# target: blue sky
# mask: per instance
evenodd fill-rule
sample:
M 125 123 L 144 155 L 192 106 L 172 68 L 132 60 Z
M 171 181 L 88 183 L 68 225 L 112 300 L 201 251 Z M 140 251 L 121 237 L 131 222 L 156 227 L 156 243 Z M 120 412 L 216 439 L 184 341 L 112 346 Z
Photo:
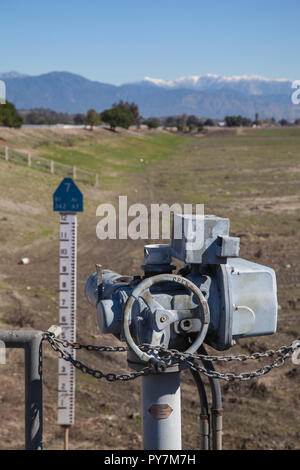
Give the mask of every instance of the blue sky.
M 172 79 L 184 76 L 212 73 L 223 75 L 260 75 L 271 78 L 281 78 L 300 79 L 299 47 L 300 43 L 300 0 L 216 0 L 188 0 L 184 1 L 170 0 L 116 0 L 112 1 L 92 0 L 81 1 L 75 0 L 0 0 L 0 72 L 15 71 L 35 75 L 55 70 L 73 72 L 98 81 L 117 84 L 138 80 L 148 76 L 155 78 Z

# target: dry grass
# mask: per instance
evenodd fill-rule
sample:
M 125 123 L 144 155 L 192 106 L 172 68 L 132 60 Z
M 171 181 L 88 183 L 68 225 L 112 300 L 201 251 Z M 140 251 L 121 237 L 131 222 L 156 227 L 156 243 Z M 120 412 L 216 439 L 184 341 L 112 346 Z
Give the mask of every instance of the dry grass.
M 85 281 L 97 262 L 123 274 L 139 274 L 143 258 L 144 241 L 116 240 L 101 242 L 96 238 L 95 228 L 98 221 L 94 211 L 100 202 L 116 202 L 118 194 L 127 194 L 130 202 L 205 203 L 205 212 L 231 218 L 231 233 L 241 237 L 241 256 L 276 269 L 278 284 L 279 313 L 278 334 L 269 337 L 240 340 L 233 353 L 254 351 L 290 343 L 299 333 L 300 293 L 299 233 L 300 225 L 299 208 L 300 130 L 247 131 L 209 134 L 201 138 L 184 138 L 154 134 L 146 136 L 92 134 L 84 135 L 62 131 L 46 134 L 36 129 L 29 131 L 0 131 L 0 138 L 12 146 L 28 149 L 45 147 L 45 153 L 58 149 L 67 159 L 72 151 L 84 152 L 90 146 L 104 145 L 109 149 L 103 161 L 105 180 L 98 190 L 82 185 L 85 201 L 85 212 L 79 216 L 78 287 L 78 340 L 86 343 L 119 344 L 115 338 L 97 334 L 94 309 L 88 306 L 83 293 Z M 52 211 L 52 194 L 59 182 L 58 177 L 0 161 L 0 252 L 1 260 L 0 283 L 0 315 L 2 328 L 22 326 L 44 329 L 58 319 L 58 218 Z M 222 384 L 224 400 L 224 449 L 299 449 L 300 426 L 299 369 L 290 363 L 261 379 L 241 384 Z M 108 449 L 141 449 L 140 386 L 138 381 L 122 384 L 100 382 L 77 372 L 76 423 L 71 431 L 71 448 Z M 9 351 L 8 364 L 0 369 L 2 380 L 0 405 L 2 421 L 7 425 L 0 430 L 1 448 L 23 448 L 22 399 L 22 358 L 17 351 Z M 45 398 L 45 448 L 52 449 L 62 448 L 62 431 L 56 426 L 57 364 L 55 353 L 45 346 L 44 394 Z M 199 428 L 198 415 L 199 409 L 191 377 L 184 372 L 182 382 L 183 404 L 183 437 L 185 449 L 197 449 Z M 79 357 L 92 366 L 115 371 L 127 369 L 126 357 L 83 353 Z M 150 162 L 142 169 L 137 158 L 139 152 L 129 155 L 135 143 L 130 139 L 140 139 Z M 30 265 L 16 264 L 23 255 L 30 257 Z M 9 314 L 20 310 L 26 313 L 25 317 L 15 319 Z M 229 370 L 246 371 L 248 366 L 235 364 Z M 228 370 L 230 366 L 223 366 L 219 370 Z

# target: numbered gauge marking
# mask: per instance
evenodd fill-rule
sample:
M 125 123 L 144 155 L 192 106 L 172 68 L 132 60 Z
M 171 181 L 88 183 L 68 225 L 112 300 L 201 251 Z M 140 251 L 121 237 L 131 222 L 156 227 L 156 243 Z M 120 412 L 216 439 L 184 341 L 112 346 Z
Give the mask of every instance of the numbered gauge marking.
M 62 329 L 61 338 L 73 343 L 76 342 L 76 263 L 77 241 L 77 214 L 64 214 L 60 213 L 60 260 L 59 291 L 59 322 Z M 58 424 L 63 425 L 72 425 L 74 422 L 75 400 L 75 369 L 71 363 L 59 357 L 58 372 Z M 68 353 L 75 359 L 75 350 L 71 348 L 67 348 Z

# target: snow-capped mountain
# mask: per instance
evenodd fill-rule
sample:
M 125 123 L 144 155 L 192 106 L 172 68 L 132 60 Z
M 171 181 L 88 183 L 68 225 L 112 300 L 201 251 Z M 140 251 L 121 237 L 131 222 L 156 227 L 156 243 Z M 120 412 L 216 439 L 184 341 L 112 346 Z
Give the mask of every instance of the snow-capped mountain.
M 29 75 L 21 74 L 15 71 L 10 71 L 12 72 L 0 73 L 0 79 L 5 80 L 5 79 L 18 78 L 23 78 L 28 76 Z
M 17 72 L 1 73 L 0 78 L 5 81 L 6 86 L 7 100 L 12 101 L 18 109 L 47 108 L 60 112 L 78 113 L 93 108 L 100 112 L 121 100 L 134 102 L 138 105 L 141 115 L 145 117 L 187 114 L 192 114 L 202 117 L 222 119 L 227 115 L 235 115 L 240 114 L 246 117 L 254 118 L 256 113 L 261 117 L 274 117 L 278 119 L 284 118 L 292 120 L 300 117 L 300 106 L 292 104 L 291 97 L 293 91 L 292 86 L 292 81 L 287 79 L 271 79 L 255 76 L 239 76 L 227 77 L 210 74 L 179 78 L 171 81 L 146 77 L 143 81 L 129 83 L 118 86 L 89 80 L 81 76 L 67 72 L 52 72 L 36 76 L 25 76 Z
M 188 89 L 205 91 L 206 90 L 220 90 L 229 89 L 252 95 L 277 94 L 289 94 L 291 89 L 292 81 L 287 79 L 270 79 L 254 75 L 250 76 L 221 76 L 213 74 L 205 74 L 205 75 L 182 77 L 174 80 L 166 80 L 147 77 L 140 83 L 150 84 L 168 89 Z

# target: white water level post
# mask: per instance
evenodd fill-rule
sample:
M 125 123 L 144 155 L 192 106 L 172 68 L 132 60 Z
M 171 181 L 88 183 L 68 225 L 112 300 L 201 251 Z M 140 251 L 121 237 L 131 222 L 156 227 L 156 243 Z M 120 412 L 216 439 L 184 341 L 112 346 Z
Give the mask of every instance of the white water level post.
M 66 340 L 72 343 L 76 342 L 76 274 L 77 252 L 77 212 L 83 212 L 83 198 L 82 194 L 74 182 L 71 178 L 64 178 L 56 190 L 53 195 L 53 210 L 60 213 L 60 237 L 59 260 L 59 323 L 62 330 L 61 338 Z M 67 429 L 74 423 L 75 403 L 75 369 L 71 363 L 59 357 L 58 370 L 58 424 L 63 426 Z M 69 347 L 68 351 L 75 360 L 75 350 Z M 67 440 L 65 435 L 65 444 Z

